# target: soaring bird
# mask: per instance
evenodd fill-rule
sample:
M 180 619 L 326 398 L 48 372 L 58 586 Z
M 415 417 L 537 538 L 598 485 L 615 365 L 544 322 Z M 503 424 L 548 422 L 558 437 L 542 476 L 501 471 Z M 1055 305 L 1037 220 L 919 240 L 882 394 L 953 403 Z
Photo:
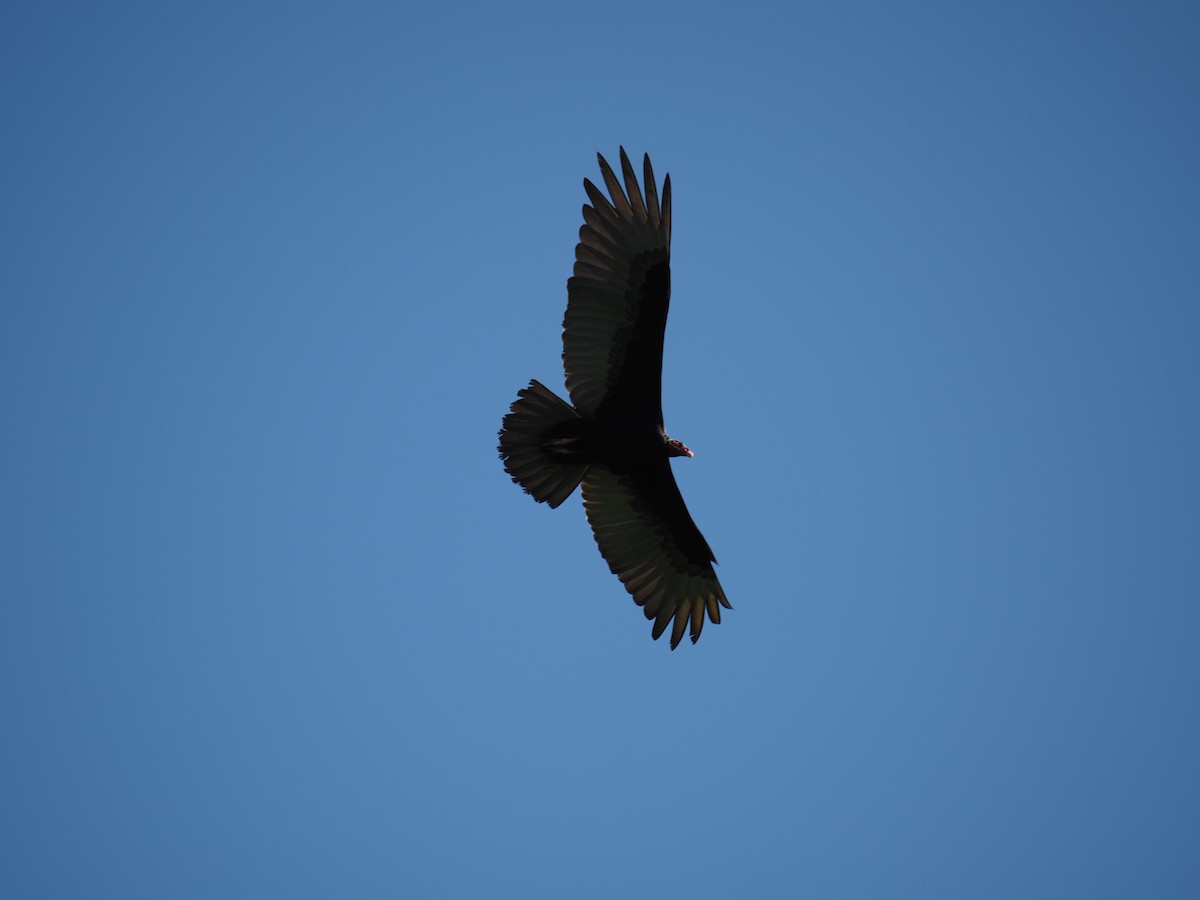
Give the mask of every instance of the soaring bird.
M 690 516 L 673 475 L 669 458 L 694 456 L 681 441 L 669 437 L 662 422 L 661 385 L 664 337 L 670 294 L 671 189 L 669 174 L 664 180 L 660 202 L 648 154 L 643 161 L 644 196 L 625 150 L 620 148 L 621 180 L 600 153 L 597 157 L 608 197 L 587 178 L 583 183 L 590 203 L 585 204 L 563 326 L 563 363 L 572 406 L 536 380 L 520 390 L 499 431 L 499 453 L 508 475 L 536 500 L 557 508 L 582 484 L 583 505 L 602 556 L 653 625 L 652 637 L 657 640 L 671 625 L 672 650 L 689 629 L 692 643 L 699 639 L 706 617 L 719 625 L 720 607 L 731 608 L 713 568 L 715 556 Z

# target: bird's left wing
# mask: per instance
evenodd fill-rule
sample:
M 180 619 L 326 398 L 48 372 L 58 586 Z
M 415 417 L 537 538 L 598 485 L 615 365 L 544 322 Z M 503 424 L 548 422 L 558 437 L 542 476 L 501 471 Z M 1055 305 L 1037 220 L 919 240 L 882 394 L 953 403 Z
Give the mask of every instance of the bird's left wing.
M 638 605 L 642 606 L 646 617 L 654 621 L 652 636 L 657 640 L 672 621 L 671 648 L 675 649 L 690 624 L 690 637 L 694 644 L 699 638 L 706 616 L 715 624 L 720 624 L 720 606 L 731 608 L 713 568 L 714 555 L 689 514 L 673 476 L 668 460 L 665 456 L 653 461 L 619 470 L 593 465 L 584 477 L 582 487 L 584 508 L 602 554 Z

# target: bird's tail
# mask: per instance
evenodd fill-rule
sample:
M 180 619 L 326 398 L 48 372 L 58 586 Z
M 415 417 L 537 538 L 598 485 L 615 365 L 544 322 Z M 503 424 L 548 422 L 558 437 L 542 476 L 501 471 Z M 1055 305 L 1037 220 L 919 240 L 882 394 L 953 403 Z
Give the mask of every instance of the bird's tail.
M 563 461 L 564 454 L 553 455 L 544 438 L 551 428 L 580 418 L 575 409 L 536 380 L 532 380 L 528 387 L 521 389 L 508 414 L 504 417 L 499 435 L 499 452 L 505 468 L 514 481 L 539 502 L 547 502 L 553 509 L 565 501 L 579 484 L 588 468 L 587 464 Z

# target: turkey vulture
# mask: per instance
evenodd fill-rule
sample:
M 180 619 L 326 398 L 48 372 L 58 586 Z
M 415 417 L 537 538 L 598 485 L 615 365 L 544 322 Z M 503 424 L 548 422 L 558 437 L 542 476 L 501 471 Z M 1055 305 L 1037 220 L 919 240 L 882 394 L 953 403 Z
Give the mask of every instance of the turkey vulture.
M 520 391 L 499 432 L 499 453 L 508 475 L 536 500 L 557 508 L 581 483 L 585 511 L 603 558 L 653 624 L 652 637 L 657 640 L 671 623 L 671 649 L 675 648 L 690 625 L 691 642 L 698 641 L 706 616 L 719 625 L 721 605 L 731 609 L 712 566 L 716 559 L 688 512 L 667 460 L 693 454 L 683 443 L 666 435 L 661 406 L 661 369 L 670 291 L 671 188 L 669 175 L 664 179 L 661 205 L 649 157 L 644 156 L 644 196 L 623 147 L 620 156 L 624 187 L 602 155 L 597 158 L 611 201 L 587 178 L 583 184 L 591 204 L 585 204 L 563 326 L 563 360 L 571 406 L 536 380 Z

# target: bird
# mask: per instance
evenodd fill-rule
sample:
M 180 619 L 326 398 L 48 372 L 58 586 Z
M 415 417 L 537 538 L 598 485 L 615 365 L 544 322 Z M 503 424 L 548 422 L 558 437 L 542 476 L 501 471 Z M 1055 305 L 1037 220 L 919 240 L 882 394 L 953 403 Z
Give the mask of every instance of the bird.
M 719 625 L 721 608 L 732 609 L 714 571 L 715 556 L 690 515 L 675 480 L 669 460 L 695 455 L 684 443 L 669 436 L 663 425 L 661 390 L 664 337 L 670 297 L 671 188 L 669 173 L 663 180 L 661 202 L 648 153 L 643 157 L 643 193 L 624 147 L 620 147 L 620 180 L 602 154 L 596 154 L 607 195 L 585 177 L 583 184 L 587 196 L 563 322 L 563 361 L 570 404 L 535 379 L 522 389 L 501 422 L 498 451 L 508 476 L 536 501 L 557 508 L 581 485 L 584 510 L 603 558 L 653 625 L 650 633 L 655 641 L 670 628 L 670 647 L 674 651 L 687 631 L 695 644 L 707 619 Z

